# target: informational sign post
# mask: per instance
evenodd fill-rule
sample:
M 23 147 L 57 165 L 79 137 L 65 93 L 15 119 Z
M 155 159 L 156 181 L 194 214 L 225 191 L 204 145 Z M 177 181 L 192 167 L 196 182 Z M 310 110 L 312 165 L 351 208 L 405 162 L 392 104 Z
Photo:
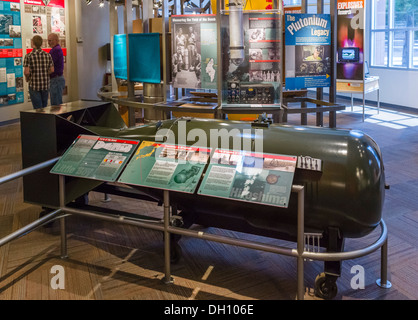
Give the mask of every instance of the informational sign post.
M 297 159 L 295 156 L 280 155 L 216 149 L 211 159 L 210 163 L 198 192 L 198 194 L 222 198 L 225 198 L 280 207 L 288 207 L 289 201 Z
M 73 143 L 51 170 L 51 173 L 90 179 L 112 182 L 116 181 L 125 166 L 139 144 L 140 141 L 113 138 L 84 135 L 80 135 Z
M 331 84 L 331 19 L 329 14 L 285 14 L 285 21 L 286 62 L 285 66 L 286 70 L 285 77 L 286 89 L 294 90 L 306 88 L 329 87 Z
M 209 160 L 211 149 L 207 148 L 193 147 L 147 141 L 143 141 L 135 154 L 129 162 L 118 181 L 125 184 L 149 187 L 188 193 L 194 193 L 202 175 L 204 168 Z
M 337 0 L 337 6 L 338 12 L 337 19 L 337 80 L 348 81 L 358 81 L 363 82 L 364 74 L 364 44 L 365 32 L 364 34 L 365 20 L 365 1 L 343 0 Z

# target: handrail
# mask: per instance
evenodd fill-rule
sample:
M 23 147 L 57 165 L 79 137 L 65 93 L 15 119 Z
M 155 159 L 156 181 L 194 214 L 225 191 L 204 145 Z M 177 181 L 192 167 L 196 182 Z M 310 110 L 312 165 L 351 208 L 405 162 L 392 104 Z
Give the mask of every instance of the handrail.
M 18 238 L 27 234 L 28 233 L 33 231 L 40 226 L 49 222 L 59 214 L 62 212 L 62 209 L 57 209 L 40 218 L 36 220 L 8 235 L 3 238 L 0 239 L 0 247 Z
M 21 170 L 11 174 L 5 176 L 0 178 L 0 185 L 7 182 L 11 181 L 37 171 L 47 167 L 57 162 L 60 158 L 61 157 L 57 157 L 44 162 L 43 162 L 27 168 Z
M 62 213 L 62 209 L 59 208 L 34 221 L 23 227 L 0 239 L 0 247 L 12 241 L 33 231 L 39 227 L 47 223 L 56 218 L 56 216 Z M 0 178 L 0 185 L 4 183 L 9 182 L 29 174 L 33 173 L 49 166 L 57 162 L 61 157 L 57 157 L 46 161 L 24 169 Z
M 143 221 L 138 221 L 109 216 L 104 217 L 100 214 L 78 209 L 74 209 L 66 207 L 63 201 L 64 197 L 64 176 L 60 176 L 60 208 L 57 209 L 21 228 L 3 238 L 0 238 L 0 247 L 11 241 L 24 235 L 34 230 L 44 224 L 54 219 L 61 218 L 61 257 L 66 258 L 66 242 L 65 219 L 63 213 L 72 214 L 78 214 L 106 220 L 135 225 L 165 232 L 165 278 L 167 283 L 171 282 L 169 233 L 177 234 L 233 245 L 291 256 L 297 257 L 298 261 L 297 266 L 297 275 L 298 279 L 297 298 L 304 299 L 304 282 L 303 259 L 319 260 L 324 261 L 339 261 L 352 259 L 367 255 L 381 247 L 382 249 L 381 270 L 382 278 L 377 281 L 378 285 L 385 288 L 390 288 L 391 284 L 387 279 L 387 240 L 388 234 L 386 225 L 383 219 L 380 221 L 381 233 L 379 238 L 372 244 L 365 248 L 347 252 L 330 252 L 326 253 L 318 252 L 307 252 L 304 247 L 304 186 L 292 185 L 292 192 L 298 193 L 298 220 L 297 249 L 274 246 L 263 243 L 208 234 L 201 232 L 196 232 L 168 225 L 170 216 L 168 192 L 164 192 L 164 220 L 163 218 L 164 225 L 158 224 L 153 225 Z M 52 159 L 0 178 L 0 185 L 4 183 L 43 169 L 57 162 L 62 157 L 57 157 Z

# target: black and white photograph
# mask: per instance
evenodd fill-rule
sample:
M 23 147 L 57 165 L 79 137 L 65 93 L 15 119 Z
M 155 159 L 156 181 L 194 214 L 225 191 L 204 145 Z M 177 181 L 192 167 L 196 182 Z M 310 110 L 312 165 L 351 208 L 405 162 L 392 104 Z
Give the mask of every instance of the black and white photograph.
M 249 36 L 249 41 L 257 41 L 264 40 L 266 39 L 265 34 L 265 30 L 264 28 L 260 28 L 258 29 L 250 29 L 248 30 Z
M 21 66 L 22 64 L 22 58 L 14 58 L 14 66 Z
M 175 24 L 173 28 L 174 29 L 173 36 L 172 74 L 174 87 L 181 88 L 201 88 L 201 67 L 200 32 L 200 24 L 196 23 L 185 23 L 183 24 Z
M 15 3 L 11 2 L 10 5 L 10 10 L 13 11 L 20 11 L 20 3 Z
M 3 44 L 4 47 L 10 47 L 12 46 L 13 48 L 14 44 L 14 40 L 12 39 L 4 39 Z
M 10 25 L 9 28 L 9 36 L 12 38 L 20 38 L 21 36 L 21 26 L 17 25 Z
M 13 24 L 13 17 L 10 15 L 8 15 L 0 14 L 0 34 L 7 35 L 9 35 L 9 26 Z
M 23 77 L 16 77 L 16 91 L 19 92 L 23 92 L 24 88 L 24 84 Z
M 249 52 L 249 59 L 252 60 L 266 60 L 264 59 L 263 58 L 263 53 L 262 49 L 251 49 L 250 47 Z

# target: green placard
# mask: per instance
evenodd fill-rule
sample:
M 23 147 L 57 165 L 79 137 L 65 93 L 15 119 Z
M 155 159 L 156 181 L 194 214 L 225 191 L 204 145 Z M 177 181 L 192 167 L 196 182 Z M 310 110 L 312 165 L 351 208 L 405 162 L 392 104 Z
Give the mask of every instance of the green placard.
M 242 201 L 261 203 L 267 205 L 282 207 L 288 207 L 289 201 L 297 159 L 296 156 L 279 155 L 262 153 L 216 149 L 211 159 L 210 163 L 198 192 L 198 194 L 223 198 L 227 198 Z
M 86 178 L 97 180 L 112 182 L 116 181 L 122 170 L 139 145 L 139 141 L 86 135 L 80 135 L 67 150 L 61 158 L 55 165 L 50 172 L 56 174 Z
M 207 148 L 193 147 L 177 145 L 157 143 L 148 141 L 143 141 L 135 154 L 129 162 L 118 181 L 126 184 L 150 187 L 188 193 L 194 193 L 196 189 L 204 168 L 209 159 L 211 149 Z

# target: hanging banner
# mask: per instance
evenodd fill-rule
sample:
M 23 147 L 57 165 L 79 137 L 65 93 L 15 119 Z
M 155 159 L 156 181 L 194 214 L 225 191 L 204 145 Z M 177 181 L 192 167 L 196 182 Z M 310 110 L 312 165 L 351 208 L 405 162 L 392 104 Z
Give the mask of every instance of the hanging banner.
M 133 33 L 128 35 L 129 51 L 129 80 L 135 82 L 156 83 L 160 83 L 162 79 L 161 74 L 160 45 L 160 33 Z
M 337 19 L 337 80 L 354 80 L 363 81 L 364 75 L 363 67 L 364 61 L 364 22 L 365 16 L 364 5 L 364 1 L 342 0 L 338 0 L 337 5 L 338 12 Z
M 211 89 L 217 89 L 217 65 L 218 67 L 217 43 L 216 15 L 210 14 L 204 14 L 200 15 L 193 15 L 171 16 L 173 34 L 172 39 L 172 62 L 171 67 L 172 73 L 173 87 L 178 88 L 189 88 L 196 89 L 200 88 Z
M 286 73 L 285 75 L 286 89 L 294 90 L 306 88 L 328 87 L 332 84 L 330 75 L 331 69 L 331 19 L 329 14 L 285 14 L 285 37 Z
M 11 1 L 0 1 L 0 106 L 5 106 L 24 102 L 24 86 L 23 75 L 21 25 L 21 12 L 20 1 L 15 0 Z

